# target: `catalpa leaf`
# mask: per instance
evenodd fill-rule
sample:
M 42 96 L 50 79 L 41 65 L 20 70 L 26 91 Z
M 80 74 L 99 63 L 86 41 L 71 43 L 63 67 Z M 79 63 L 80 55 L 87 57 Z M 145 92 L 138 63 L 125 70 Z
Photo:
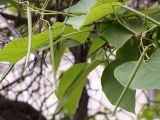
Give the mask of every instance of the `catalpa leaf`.
M 157 49 L 155 53 L 153 54 L 148 62 L 142 62 L 140 67 L 137 72 L 130 86 L 131 89 L 160 89 L 160 71 L 159 67 L 160 69 L 159 63 L 160 65 L 160 49 Z M 127 62 L 119 66 L 115 69 L 114 74 L 117 80 L 124 86 L 126 85 L 127 81 L 128 81 L 130 76 L 133 71 L 134 68 L 137 63 L 137 61 L 130 61 L 132 62 Z
M 111 23 L 107 23 L 103 31 L 102 32 L 102 36 L 112 45 L 117 49 L 121 48 L 133 35 L 133 34 L 117 22 L 109 22 Z
M 90 9 L 96 2 L 96 0 L 80 0 L 79 2 L 71 7 L 69 11 L 70 13 L 83 14 L 87 13 Z M 65 11 L 67 11 L 66 9 Z
M 124 87 L 120 84 L 114 76 L 114 71 L 116 67 L 128 61 L 137 60 L 138 56 L 138 47 L 137 47 L 135 42 L 131 39 L 122 47 L 117 51 L 116 60 L 110 63 L 105 69 L 102 75 L 101 81 L 102 83 L 102 88 L 106 96 L 113 105 L 116 105 L 117 101 L 120 96 L 122 91 L 123 91 Z M 130 89 L 128 89 L 125 95 L 123 100 L 120 105 L 120 107 L 125 109 L 126 110 L 130 112 L 135 112 L 135 91 Z M 126 51 L 130 51 L 131 52 L 126 52 Z
M 96 21 L 104 17 L 109 14 L 113 13 L 113 10 L 112 5 L 115 3 L 109 2 L 105 2 L 107 3 L 98 4 L 94 5 L 91 9 L 86 15 L 85 21 L 84 22 L 82 26 L 84 26 L 90 24 L 91 24 Z M 121 3 L 115 2 L 116 4 L 120 4 Z M 119 9 L 117 6 L 115 9 Z
M 106 41 L 99 37 L 98 37 L 96 38 L 92 41 L 92 43 L 91 47 L 88 54 L 89 55 L 90 55 L 95 52 L 106 43 Z
M 65 92 L 74 81 L 77 77 L 83 70 L 86 66 L 88 64 L 84 63 L 79 63 L 81 64 L 77 64 L 72 67 L 67 71 L 66 71 L 60 80 L 60 82 L 58 86 L 57 93 L 56 95 L 59 99 L 63 97 L 61 96 L 63 96 Z
M 123 58 L 122 60 L 117 60 L 108 65 L 105 69 L 102 75 L 101 81 L 102 83 L 102 88 L 106 96 L 113 105 L 116 105 L 117 101 L 121 94 L 124 88 L 116 79 L 114 76 L 114 70 L 116 67 L 124 62 Z M 135 91 L 133 90 L 128 89 L 125 95 L 123 100 L 120 105 L 120 107 L 124 108 L 125 109 L 130 112 L 135 112 Z
M 87 11 L 89 11 L 85 14 L 73 17 L 71 17 L 67 20 L 67 24 L 69 24 L 73 26 L 74 28 L 78 29 L 82 27 L 83 26 L 91 24 L 104 17 L 107 15 L 108 15 L 114 12 L 113 11 L 112 5 L 115 3 L 118 4 L 122 4 L 118 2 L 108 1 L 98 1 L 96 2 L 94 4 L 93 3 L 91 8 L 91 6 L 89 7 L 88 7 Z M 115 10 L 120 8 L 116 7 Z M 80 12 L 82 12 L 81 10 Z M 83 0 L 82 1 L 83 3 Z
M 82 25 L 85 20 L 86 16 L 87 15 L 82 15 L 80 16 L 70 17 L 67 21 L 66 23 L 73 26 L 74 29 L 79 29 Z
M 21 59 L 25 56 L 26 56 L 28 42 L 28 38 L 26 36 L 25 38 L 21 38 L 16 40 L 14 40 L 5 46 L 0 52 L 0 61 L 7 61 L 13 63 L 15 63 Z M 76 30 L 74 29 L 70 26 L 66 26 L 64 32 L 63 36 L 60 40 L 60 41 L 65 39 L 70 38 L 75 40 L 81 43 L 83 43 L 85 41 L 89 34 L 89 29 L 91 28 L 83 28 L 80 30 Z M 44 45 L 48 43 L 49 41 L 49 32 L 48 30 L 46 31 L 36 35 L 33 35 L 32 40 L 32 46 L 31 50 L 32 52 Z M 62 31 L 63 25 L 65 24 L 61 23 L 55 23 L 53 27 L 53 39 L 54 39 L 60 35 Z M 86 30 L 85 32 L 81 32 L 79 33 L 77 32 L 82 30 Z M 76 33 L 74 34 L 69 34 L 71 33 Z
M 98 60 L 89 64 L 83 63 L 75 65 L 65 73 L 68 73 L 64 75 L 60 81 L 59 86 L 58 92 L 57 95 L 59 99 L 59 101 L 58 105 L 56 109 L 56 112 L 59 112 L 62 108 L 67 110 L 70 112 L 68 113 L 74 114 L 75 111 L 78 105 L 78 103 L 80 99 L 82 92 L 84 85 L 85 87 L 85 82 L 88 75 L 91 71 L 101 63 L 103 62 Z

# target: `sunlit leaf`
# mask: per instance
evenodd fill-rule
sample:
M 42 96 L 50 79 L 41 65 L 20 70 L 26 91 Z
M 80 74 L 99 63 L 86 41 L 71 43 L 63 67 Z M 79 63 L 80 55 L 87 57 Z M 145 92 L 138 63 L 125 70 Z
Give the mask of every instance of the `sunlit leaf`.
M 79 2 L 71 7 L 69 11 L 71 13 L 77 13 L 82 14 L 87 13 L 90 9 L 96 2 L 96 0 L 80 0 Z
M 86 15 L 85 17 L 85 15 L 80 15 L 82 16 L 71 17 L 68 19 L 66 23 L 73 26 L 73 28 L 78 29 L 80 28 L 85 20 Z
M 109 14 L 113 13 L 112 3 L 113 4 L 111 1 L 110 3 L 100 4 L 93 6 L 93 8 L 87 13 L 86 18 L 83 24 L 83 26 L 86 25 L 90 24 L 100 19 Z
M 25 38 L 21 38 L 16 40 L 14 40 L 4 47 L 4 49 L 0 51 L 0 61 L 7 61 L 13 63 L 15 63 L 21 59 L 25 56 L 26 56 L 28 41 L 26 36 Z M 82 43 L 85 41 L 89 34 L 89 32 L 82 32 L 73 34 L 71 34 L 69 33 L 77 32 L 79 31 L 74 29 L 70 26 L 66 26 L 64 33 L 65 36 L 61 39 L 59 40 L 63 40 L 69 38 L 70 38 Z M 46 31 L 36 35 L 33 35 L 32 42 L 32 46 L 31 50 L 32 52 L 39 48 L 40 47 L 48 43 L 49 41 L 49 32 L 48 30 Z M 53 27 L 53 39 L 54 39 L 60 35 L 62 31 L 63 25 L 62 23 L 55 23 Z M 87 30 L 89 31 L 89 28 L 83 28 L 80 30 Z
M 87 8 L 87 10 L 86 14 L 80 15 L 81 16 L 70 17 L 67 22 L 67 23 L 71 25 L 75 28 L 78 29 L 83 26 L 91 24 L 94 22 L 95 22 L 100 19 L 114 12 L 113 11 L 112 5 L 113 3 L 120 4 L 119 2 L 107 1 L 97 1 L 96 3 L 92 4 L 92 8 L 91 6 Z M 82 12 L 83 10 L 81 11 L 80 9 L 79 12 Z M 119 7 L 115 8 L 115 9 L 119 9 L 117 8 Z M 82 1 L 83 3 L 83 0 Z M 78 10 L 77 11 L 78 13 Z

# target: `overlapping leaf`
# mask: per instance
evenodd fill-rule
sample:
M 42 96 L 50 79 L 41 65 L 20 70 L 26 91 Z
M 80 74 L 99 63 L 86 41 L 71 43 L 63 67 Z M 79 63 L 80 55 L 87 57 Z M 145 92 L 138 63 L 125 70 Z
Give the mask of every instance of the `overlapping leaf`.
M 89 51 L 88 55 L 90 55 L 95 52 L 97 51 L 95 50 L 97 50 L 101 47 L 106 43 L 106 41 L 99 37 L 95 38 L 92 42 L 92 45 Z
M 21 38 L 17 40 L 14 40 L 4 47 L 4 49 L 0 51 L 0 61 L 7 61 L 12 63 L 16 63 L 18 61 L 26 55 L 28 42 L 27 37 L 23 38 Z M 78 41 L 79 42 L 83 43 L 85 41 L 89 34 L 89 32 L 82 32 L 77 34 L 78 33 L 72 34 L 68 34 L 70 33 L 77 32 L 79 31 L 74 29 L 70 26 L 66 26 L 64 33 L 66 35 L 60 40 L 68 39 L 66 38 L 71 38 Z M 48 30 L 46 31 L 41 33 L 33 36 L 32 41 L 32 46 L 31 50 L 32 52 L 49 42 L 49 32 Z M 53 29 L 53 37 L 54 39 L 61 34 L 63 26 L 63 24 L 61 23 L 55 23 Z M 90 28 L 83 28 L 80 30 L 87 30 L 89 31 Z
M 137 72 L 133 80 L 133 81 L 130 86 L 131 89 L 160 89 L 160 65 L 159 67 L 160 61 L 160 49 L 158 49 L 151 57 L 151 59 L 147 62 L 143 62 Z M 137 61 L 131 61 L 133 62 L 128 62 L 121 65 L 116 68 L 114 74 L 117 80 L 124 86 L 125 86 L 134 68 L 137 63 Z
M 109 14 L 113 13 L 113 8 L 112 7 L 113 3 L 111 2 L 105 2 L 107 3 L 98 4 L 94 6 L 93 5 L 93 9 L 92 7 L 91 9 L 86 15 L 85 22 L 84 20 L 83 26 L 86 25 L 90 24 L 100 19 Z M 121 3 L 116 3 L 119 4 Z M 116 9 L 118 9 L 117 7 Z
M 75 65 L 72 67 L 67 71 L 65 73 L 61 79 L 60 82 L 58 86 L 57 92 L 57 96 L 58 98 L 62 98 L 62 96 L 63 96 L 65 92 L 74 81 L 77 77 L 84 69 L 86 67 L 87 63 L 83 63 Z
M 75 112 L 77 106 L 80 99 L 81 94 L 84 86 L 85 84 L 86 79 L 88 75 L 95 67 L 101 63 L 101 61 L 94 61 L 93 63 L 89 64 L 84 63 L 75 65 L 65 73 L 65 74 L 60 81 L 58 89 L 57 97 L 59 98 L 59 103 L 57 107 L 56 112 L 57 112 L 63 108 L 66 109 L 72 114 Z
M 116 79 L 114 76 L 114 69 L 119 65 L 124 62 L 123 58 L 122 60 L 117 60 L 113 62 L 109 65 L 106 68 L 103 73 L 102 77 L 101 81 L 102 79 L 102 87 L 104 92 L 106 96 L 113 105 L 116 105 L 117 101 L 120 96 L 120 95 L 124 88 Z M 128 111 L 133 112 L 134 114 L 135 110 L 135 91 L 132 90 L 128 90 L 123 100 L 120 105 L 120 107 L 121 107 L 127 110 Z
M 118 49 L 124 45 L 133 35 L 133 34 L 117 22 L 113 22 L 106 24 L 104 31 L 102 32 L 102 36 L 112 45 L 117 49 Z
M 87 13 L 90 9 L 96 2 L 96 0 L 80 0 L 77 4 L 72 6 L 69 11 L 70 13 L 83 14 Z
M 79 15 L 81 16 L 70 17 L 67 21 L 66 23 L 72 25 L 74 27 L 72 28 L 79 29 L 81 27 L 85 20 L 86 16 L 87 15 Z
M 102 75 L 101 81 L 102 83 L 102 88 L 106 96 L 113 105 L 115 105 L 116 104 L 119 97 L 124 88 L 117 80 L 114 76 L 114 71 L 117 66 L 124 63 L 125 62 L 133 60 L 136 60 L 138 56 L 138 49 L 136 45 L 132 39 L 131 39 L 121 48 L 117 51 L 117 59 L 108 65 L 105 69 Z M 123 100 L 119 106 L 129 111 L 134 113 L 135 111 L 135 91 L 129 89 L 126 94 Z M 131 52 L 126 52 L 126 51 L 130 51 Z
M 120 4 L 119 2 L 115 2 L 114 0 L 114 2 L 109 0 L 110 1 L 102 1 L 98 0 L 100 1 L 94 2 L 90 5 L 87 5 L 87 10 L 83 10 L 79 9 L 79 13 L 80 12 L 84 12 L 85 13 L 86 11 L 86 14 L 85 14 L 78 16 L 74 17 L 70 17 L 67 22 L 67 24 L 73 25 L 74 28 L 78 29 L 83 26 L 91 24 L 104 17 L 109 14 L 113 13 L 113 11 L 112 4 L 117 3 L 115 4 Z M 82 3 L 85 1 L 81 0 L 78 4 Z M 79 6 L 82 8 L 86 6 L 82 4 L 82 6 Z M 117 7 L 114 9 L 118 9 Z M 78 10 L 76 11 L 77 13 L 78 11 Z

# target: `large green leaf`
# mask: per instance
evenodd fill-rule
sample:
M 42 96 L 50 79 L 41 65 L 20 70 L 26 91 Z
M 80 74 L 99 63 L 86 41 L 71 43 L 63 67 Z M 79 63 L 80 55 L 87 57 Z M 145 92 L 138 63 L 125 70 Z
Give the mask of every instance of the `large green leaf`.
M 70 17 L 67 21 L 66 23 L 73 26 L 73 28 L 78 29 L 82 26 L 83 22 L 85 21 L 86 15 L 82 15 L 80 16 Z
M 57 112 L 63 108 L 66 109 L 72 114 L 75 112 L 77 106 L 81 96 L 84 85 L 85 87 L 85 82 L 88 75 L 95 67 L 101 63 L 101 61 L 96 61 L 89 64 L 88 65 L 84 64 L 76 65 L 76 69 L 74 65 L 73 67 L 75 68 L 69 69 L 73 71 L 68 71 L 66 72 L 71 74 L 69 74 L 64 76 L 62 80 L 61 78 L 60 85 L 62 86 L 58 89 L 61 91 L 58 91 L 61 93 L 57 93 L 58 96 L 60 100 L 59 101 L 56 111 Z M 74 75 L 73 73 L 74 71 Z M 62 84 L 63 82 L 63 86 Z M 63 89 L 61 90 L 59 89 Z
M 66 26 L 65 28 L 64 35 L 61 40 L 68 39 L 72 39 L 80 43 L 84 43 L 88 37 L 91 29 L 91 27 L 82 27 L 82 28 L 77 30 L 72 27 L 73 26 Z M 64 24 L 61 23 L 61 27 L 60 30 L 61 32 Z M 57 30 L 56 28 L 55 30 Z
M 147 30 L 147 24 L 144 25 L 144 21 L 141 19 L 137 17 L 133 18 L 125 20 L 125 25 L 131 29 L 135 34 L 136 32 L 136 35 L 139 35 L 143 32 Z
M 135 42 L 131 39 L 122 47 L 117 51 L 116 60 L 109 64 L 105 69 L 102 75 L 102 79 L 101 77 L 102 83 L 102 88 L 106 96 L 113 105 L 115 105 L 116 104 L 119 97 L 124 88 L 116 79 L 114 76 L 114 72 L 115 68 L 121 64 L 126 62 L 129 61 L 133 60 L 137 60 L 138 56 L 138 47 L 137 47 Z M 120 107 L 121 107 L 127 110 L 127 111 L 134 112 L 135 108 L 135 91 L 129 89 L 126 94 L 123 100 L 120 105 Z M 125 52 L 128 51 L 130 52 Z
M 54 62 L 55 67 L 54 65 L 55 69 L 55 73 L 57 71 L 61 61 L 62 55 L 63 57 L 64 50 L 65 48 L 60 44 L 58 44 L 54 46 L 54 58 L 55 64 Z
M 105 2 L 107 3 L 101 3 L 94 5 L 88 13 L 87 12 L 86 18 L 83 24 L 83 26 L 86 25 L 90 24 L 102 18 L 107 15 L 112 13 L 113 11 L 112 4 L 114 3 L 110 2 Z M 115 4 L 119 4 L 121 3 L 117 3 Z
M 96 7 L 100 6 L 104 4 L 109 4 L 107 3 L 111 4 L 114 4 L 116 2 L 120 2 L 117 0 L 97 0 L 97 2 L 90 8 L 92 9 Z
M 138 45 L 137 44 L 134 40 L 135 39 L 131 39 L 125 43 L 121 48 L 117 50 L 116 55 L 116 59 L 122 59 L 122 58 L 128 61 L 130 61 L 137 60 L 139 55 Z
M 121 25 L 117 22 L 109 22 L 111 23 L 107 23 L 105 28 L 104 29 L 103 33 L 102 31 L 102 36 L 112 45 L 117 49 L 118 49 L 124 45 L 133 35 L 131 32 L 126 29 Z
M 80 0 L 79 2 L 71 7 L 69 11 L 70 13 L 74 13 L 83 14 L 87 13 L 90 9 L 96 2 L 96 0 Z
M 156 9 L 155 8 L 156 12 L 149 15 L 151 17 L 158 21 L 160 21 L 160 9 Z
M 160 65 L 159 67 L 160 61 L 160 49 L 156 49 L 158 50 L 152 55 L 150 60 L 147 62 L 143 62 L 137 72 L 130 86 L 131 89 L 160 89 Z M 118 81 L 124 86 L 125 86 L 134 68 L 137 63 L 137 61 L 131 61 L 133 62 L 128 62 L 121 65 L 116 68 L 114 74 Z
M 74 28 L 78 29 L 83 26 L 90 24 L 91 24 L 96 21 L 106 16 L 107 15 L 112 13 L 113 11 L 112 5 L 113 3 L 120 4 L 119 2 L 114 2 L 111 0 L 105 1 L 107 0 L 103 1 L 99 0 L 100 1 L 94 2 L 93 1 L 91 5 L 86 5 L 90 7 L 87 7 L 87 10 L 76 9 L 78 10 L 75 12 L 85 12 L 87 13 L 79 16 L 71 17 L 67 20 L 67 24 L 69 24 L 73 26 Z M 81 3 L 85 2 L 82 0 L 79 2 Z M 87 3 L 88 1 L 88 0 L 86 1 Z M 115 8 L 118 9 L 118 7 Z
M 27 51 L 28 40 L 26 36 L 25 38 L 21 38 L 17 40 L 14 40 L 4 47 L 4 49 L 0 51 L 0 61 L 7 61 L 12 63 L 16 63 L 18 61 L 26 55 Z M 69 34 L 71 33 L 80 31 L 74 29 L 70 26 L 66 26 L 65 28 L 64 35 L 66 35 L 59 40 L 63 40 L 69 38 L 76 40 L 81 43 L 85 41 L 89 34 L 89 32 L 82 32 L 78 34 Z M 32 48 L 31 50 L 32 52 L 49 42 L 49 32 L 48 30 L 46 31 L 41 33 L 33 36 L 32 41 Z M 53 39 L 54 39 L 61 34 L 63 26 L 63 24 L 61 23 L 55 23 L 53 27 Z M 80 30 L 88 30 L 91 28 L 83 28 Z
M 71 47 L 79 46 L 81 43 L 72 39 L 68 39 L 68 40 L 62 42 L 61 45 L 64 47 L 70 48 Z
M 121 94 L 124 88 L 116 79 L 114 76 L 114 70 L 116 67 L 124 62 L 123 58 L 122 60 L 117 60 L 108 65 L 105 69 L 102 75 L 101 81 L 102 83 L 102 88 L 106 96 L 113 105 L 116 105 L 117 101 Z M 127 91 L 123 100 L 120 105 L 120 107 L 121 107 L 127 110 L 128 111 L 133 112 L 134 114 L 135 110 L 135 91 L 131 90 L 127 90 Z
M 63 96 L 65 92 L 74 81 L 77 77 L 82 71 L 85 67 L 86 67 L 87 63 L 80 63 L 82 64 L 77 64 L 72 67 L 67 71 L 66 71 L 60 80 L 60 82 L 58 86 L 57 93 L 56 95 L 59 99 L 63 97 L 61 96 Z

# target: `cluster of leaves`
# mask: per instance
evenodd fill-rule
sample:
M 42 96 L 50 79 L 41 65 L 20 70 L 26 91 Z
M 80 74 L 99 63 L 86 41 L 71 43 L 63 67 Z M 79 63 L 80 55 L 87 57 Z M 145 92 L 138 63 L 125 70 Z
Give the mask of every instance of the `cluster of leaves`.
M 123 108 L 130 112 L 135 112 L 135 89 L 160 89 L 159 76 L 160 68 L 159 70 L 160 53 L 159 46 L 160 32 L 159 25 L 160 27 L 159 9 L 153 8 L 149 8 L 145 10 L 135 10 L 124 5 L 121 0 L 80 0 L 77 4 L 72 6 L 64 11 L 72 16 L 62 23 L 58 22 L 54 23 L 52 33 L 53 45 L 56 46 L 59 42 L 62 47 L 64 52 L 65 48 L 76 46 L 84 43 L 90 41 L 92 44 L 88 54 L 88 58 L 91 58 L 91 63 L 84 63 L 76 64 L 64 73 L 59 83 L 56 94 L 59 100 L 56 112 L 62 109 L 67 109 L 72 114 L 75 112 L 84 86 L 85 86 L 85 81 L 89 73 L 99 65 L 103 65 L 105 69 L 101 78 L 102 88 L 106 96 L 112 104 Z M 16 63 L 26 55 L 28 42 L 28 38 L 27 37 L 14 40 L 4 47 L 4 49 L 0 51 L 0 61 L 7 61 L 11 63 Z M 49 29 L 39 34 L 33 35 L 32 42 L 31 53 L 38 49 L 40 50 L 48 48 L 49 44 Z M 57 70 L 62 55 L 59 55 L 59 49 L 55 49 L 54 56 Z M 115 60 L 111 61 L 107 52 L 112 52 L 116 51 Z M 145 47 L 149 48 L 146 52 Z

